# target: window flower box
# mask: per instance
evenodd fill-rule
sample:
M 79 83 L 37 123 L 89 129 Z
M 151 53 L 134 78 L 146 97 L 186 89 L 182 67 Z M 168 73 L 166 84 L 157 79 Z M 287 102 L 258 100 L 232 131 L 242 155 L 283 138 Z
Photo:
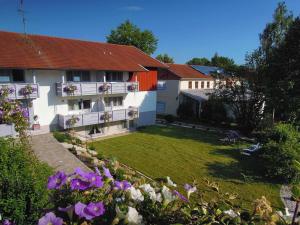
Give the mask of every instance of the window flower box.
M 132 84 L 128 86 L 128 91 L 137 91 L 138 89 L 138 85 L 136 84 Z
M 108 84 L 105 83 L 99 87 L 99 92 L 108 92 L 111 88 L 112 87 Z
M 2 88 L 0 90 L 0 97 L 6 97 L 14 93 L 15 90 L 13 88 L 6 86 L 2 86 Z
M 30 85 L 26 85 L 25 87 L 20 90 L 20 93 L 24 96 L 30 96 L 32 94 L 37 92 L 37 88 L 34 87 Z
M 76 90 L 77 92 L 78 89 L 76 85 L 71 85 L 73 84 L 66 86 L 65 86 L 63 90 L 65 92 L 69 94 L 74 94 Z

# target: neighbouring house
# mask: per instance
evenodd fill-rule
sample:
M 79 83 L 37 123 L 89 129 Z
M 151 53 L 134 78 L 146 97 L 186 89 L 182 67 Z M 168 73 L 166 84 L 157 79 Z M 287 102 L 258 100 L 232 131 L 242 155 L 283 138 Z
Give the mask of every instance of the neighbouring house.
M 9 97 L 13 99 L 18 99 L 23 103 L 23 107 L 28 108 L 31 126 L 46 131 L 61 129 L 68 129 L 75 121 L 74 127 L 85 132 L 110 133 L 126 130 L 140 126 L 154 124 L 156 117 L 156 100 L 157 72 L 158 68 L 166 68 L 166 65 L 152 58 L 135 47 L 54 37 L 35 35 L 29 35 L 0 31 L 0 87 L 9 87 L 14 90 Z M 14 134 L 13 125 L 1 124 L 0 129 L 0 136 Z M 31 89 L 30 93 L 24 93 L 26 89 Z
M 213 77 L 208 74 L 204 74 L 188 65 L 182 64 L 167 64 L 170 68 L 163 68 L 159 69 L 158 74 L 157 97 L 157 114 L 166 115 L 170 114 L 176 116 L 179 105 L 185 103 L 189 104 L 192 109 L 197 116 L 201 109 L 201 102 L 208 99 L 207 93 L 212 92 L 215 86 L 215 82 Z

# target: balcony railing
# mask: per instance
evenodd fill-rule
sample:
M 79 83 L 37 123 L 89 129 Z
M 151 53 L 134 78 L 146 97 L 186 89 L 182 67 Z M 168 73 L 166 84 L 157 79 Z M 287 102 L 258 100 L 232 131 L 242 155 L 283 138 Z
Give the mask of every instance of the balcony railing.
M 0 91 L 7 89 L 9 90 L 8 98 L 13 99 L 26 99 L 24 98 L 31 99 L 38 98 L 39 96 L 39 86 L 38 84 L 28 83 L 6 83 L 4 84 L 0 84 Z
M 110 94 L 120 94 L 132 92 L 139 91 L 139 87 L 138 82 L 105 82 L 107 83 L 101 82 L 70 82 L 66 83 L 57 83 L 56 85 L 57 95 L 60 96 L 64 97 L 69 96 L 84 96 L 89 95 Z
M 73 127 L 78 127 L 90 125 L 102 124 L 108 122 L 112 122 L 126 120 L 131 120 L 139 117 L 139 113 L 138 108 L 136 108 L 130 107 L 132 108 L 125 109 L 121 109 L 109 111 L 93 112 L 84 113 L 80 114 L 72 115 L 58 115 L 59 122 L 59 126 L 64 129 L 70 128 Z

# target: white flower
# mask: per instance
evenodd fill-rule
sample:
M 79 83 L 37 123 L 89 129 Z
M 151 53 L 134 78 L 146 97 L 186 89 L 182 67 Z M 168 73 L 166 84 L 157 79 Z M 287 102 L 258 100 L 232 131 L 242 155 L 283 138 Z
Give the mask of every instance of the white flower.
M 239 215 L 231 209 L 225 211 L 223 212 L 233 218 L 237 217 Z
M 187 191 L 187 194 L 189 200 L 190 195 L 195 192 L 197 191 L 197 187 L 195 186 L 193 187 Z
M 139 202 L 144 201 L 144 197 L 139 189 L 137 189 L 132 186 L 131 187 L 129 190 L 130 194 L 132 199 Z
M 162 191 L 161 191 L 164 198 L 165 202 L 166 205 L 175 200 L 176 198 L 177 197 L 173 195 L 168 187 L 164 186 L 163 185 Z
M 161 202 L 162 202 L 162 197 L 161 193 L 157 193 L 156 196 L 156 201 Z
M 167 183 L 168 185 L 173 187 L 177 187 L 177 185 L 171 180 L 169 176 L 165 177 L 167 178 Z
M 129 206 L 128 209 L 128 211 L 126 215 L 125 222 L 130 225 L 138 225 L 142 224 L 142 216 L 138 214 L 137 210 L 134 208 Z
M 161 199 L 161 194 L 156 194 L 155 189 L 149 184 L 144 184 L 139 187 L 146 192 L 149 196 L 151 200 L 155 202 L 158 201 L 159 201 L 160 203 Z M 160 201 L 159 200 L 159 195 L 160 197 Z

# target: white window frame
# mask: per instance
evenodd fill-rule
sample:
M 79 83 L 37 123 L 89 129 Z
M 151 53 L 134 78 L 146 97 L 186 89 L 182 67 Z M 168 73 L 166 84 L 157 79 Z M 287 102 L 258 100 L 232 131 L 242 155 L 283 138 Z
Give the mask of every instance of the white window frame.
M 158 81 L 157 84 L 157 90 L 161 90 L 160 91 L 162 90 L 166 90 L 167 89 L 167 85 L 166 81 Z

